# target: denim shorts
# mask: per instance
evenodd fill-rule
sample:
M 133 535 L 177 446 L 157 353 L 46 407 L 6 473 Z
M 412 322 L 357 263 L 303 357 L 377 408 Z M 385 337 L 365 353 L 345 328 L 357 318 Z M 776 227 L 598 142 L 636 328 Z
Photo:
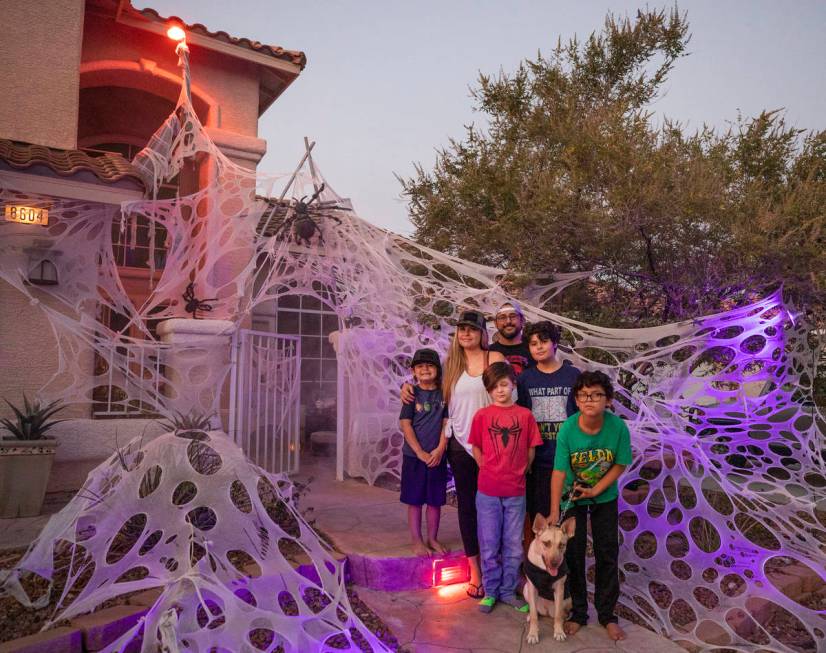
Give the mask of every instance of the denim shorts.
M 416 457 L 403 455 L 401 479 L 401 489 L 400 502 L 410 505 L 417 506 L 427 505 L 437 507 L 443 506 L 446 502 L 447 472 L 447 462 L 445 456 L 436 467 L 429 467 Z

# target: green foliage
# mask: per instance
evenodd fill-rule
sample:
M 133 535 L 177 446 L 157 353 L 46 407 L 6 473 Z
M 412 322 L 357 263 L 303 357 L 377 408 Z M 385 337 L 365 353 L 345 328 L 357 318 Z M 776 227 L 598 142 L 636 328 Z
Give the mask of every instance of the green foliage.
M 678 59 L 685 55 L 690 36 L 686 16 L 675 10 L 640 10 L 634 20 L 607 17 L 604 28 L 586 39 L 558 43 L 550 55 L 524 61 L 514 73 L 480 77 L 473 93 L 476 109 L 486 118 L 486 127 L 467 126 L 465 135 L 440 151 L 432 172 L 417 164 L 414 178 L 400 179 L 419 242 L 461 257 L 507 269 L 515 284 L 559 272 L 598 270 L 593 280 L 558 296 L 548 308 L 581 319 L 614 326 L 651 324 L 702 315 L 748 302 L 781 284 L 797 303 L 821 315 L 826 304 L 826 268 L 824 214 L 826 203 L 826 132 L 806 133 L 787 125 L 781 111 L 767 111 L 753 119 L 740 118 L 723 134 L 706 127 L 691 133 L 668 118 L 655 125 L 649 109 Z
M 16 423 L 6 418 L 0 419 L 0 423 L 18 440 L 37 440 L 44 439 L 48 430 L 57 424 L 69 420 L 54 420 L 49 418 L 66 407 L 59 399 L 43 406 L 38 398 L 30 402 L 24 392 L 22 410 L 4 398 L 4 401 L 10 406 L 16 417 Z

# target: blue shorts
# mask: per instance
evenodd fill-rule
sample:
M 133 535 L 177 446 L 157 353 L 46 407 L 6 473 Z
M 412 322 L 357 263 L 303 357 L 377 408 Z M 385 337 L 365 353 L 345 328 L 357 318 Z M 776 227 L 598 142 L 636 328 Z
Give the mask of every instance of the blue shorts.
M 400 501 L 408 505 L 421 506 L 425 504 L 429 506 L 440 507 L 446 503 L 447 471 L 447 463 L 445 455 L 438 466 L 431 468 L 416 457 L 403 455 L 403 460 L 401 476 L 401 490 Z

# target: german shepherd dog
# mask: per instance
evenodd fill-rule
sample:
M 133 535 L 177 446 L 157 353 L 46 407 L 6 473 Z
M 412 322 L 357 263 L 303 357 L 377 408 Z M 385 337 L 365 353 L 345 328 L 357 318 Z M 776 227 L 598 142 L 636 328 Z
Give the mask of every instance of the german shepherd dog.
M 573 536 L 575 529 L 575 517 L 567 518 L 560 526 L 552 525 L 542 514 L 537 514 L 532 527 L 534 538 L 527 551 L 527 557 L 524 567 L 527 579 L 522 593 L 529 607 L 527 642 L 531 644 L 539 643 L 538 615 L 553 616 L 554 622 L 554 640 L 565 641 L 564 621 L 571 608 L 571 599 L 565 597 L 565 583 L 568 572 L 564 557 L 567 542 Z

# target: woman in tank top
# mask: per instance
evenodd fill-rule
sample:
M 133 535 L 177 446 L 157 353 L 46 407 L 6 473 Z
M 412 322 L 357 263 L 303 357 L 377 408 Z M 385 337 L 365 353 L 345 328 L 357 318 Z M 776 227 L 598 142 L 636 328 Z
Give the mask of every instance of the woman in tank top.
M 482 598 L 484 594 L 481 580 L 475 499 L 477 490 L 478 467 L 472 456 L 468 440 L 473 417 L 477 410 L 488 405 L 491 401 L 482 381 L 482 374 L 490 363 L 506 360 L 501 353 L 488 351 L 488 337 L 484 315 L 473 310 L 462 313 L 451 343 L 444 366 L 443 392 L 449 415 L 447 426 L 448 449 L 447 454 L 455 482 L 458 506 L 459 525 L 464 549 L 469 561 L 470 576 L 467 594 L 474 598 Z

